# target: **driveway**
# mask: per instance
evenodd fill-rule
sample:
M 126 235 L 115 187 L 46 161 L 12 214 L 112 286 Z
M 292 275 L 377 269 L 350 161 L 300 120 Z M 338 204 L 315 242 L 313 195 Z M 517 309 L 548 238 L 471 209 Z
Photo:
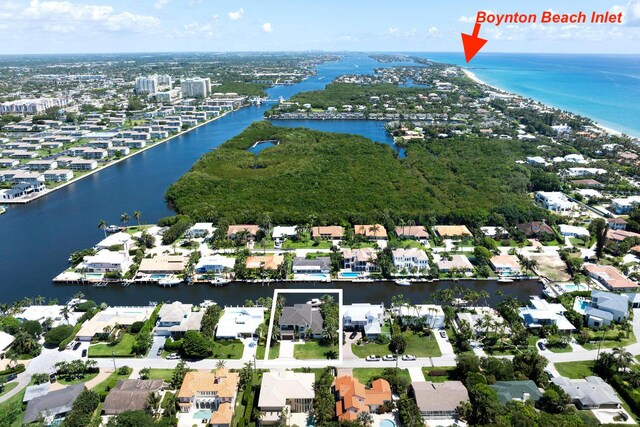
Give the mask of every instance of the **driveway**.
M 154 336 L 152 345 L 147 356 L 148 359 L 162 359 L 160 358 L 162 357 L 157 355 L 159 349 L 164 347 L 165 341 L 166 341 L 166 337 L 162 336 Z
M 280 359 L 285 358 L 293 359 L 294 357 L 294 350 L 295 342 L 293 341 L 287 340 L 284 340 L 280 341 L 280 346 L 279 357 Z
M 443 339 L 440 335 L 440 330 L 432 330 L 435 337 L 443 357 L 444 356 L 455 356 L 454 350 L 450 342 L 448 337 Z M 446 335 L 446 330 L 445 333 Z

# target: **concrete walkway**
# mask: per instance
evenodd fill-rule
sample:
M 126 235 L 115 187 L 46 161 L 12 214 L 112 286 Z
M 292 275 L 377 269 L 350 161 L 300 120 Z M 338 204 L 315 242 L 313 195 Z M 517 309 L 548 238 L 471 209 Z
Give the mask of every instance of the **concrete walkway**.
M 92 389 L 105 380 L 113 373 L 113 370 L 100 370 L 100 371 L 97 376 L 90 380 L 85 383 L 85 387 L 88 389 Z
M 410 375 L 411 381 L 414 382 L 424 382 L 425 378 L 421 367 L 409 367 L 407 369 Z

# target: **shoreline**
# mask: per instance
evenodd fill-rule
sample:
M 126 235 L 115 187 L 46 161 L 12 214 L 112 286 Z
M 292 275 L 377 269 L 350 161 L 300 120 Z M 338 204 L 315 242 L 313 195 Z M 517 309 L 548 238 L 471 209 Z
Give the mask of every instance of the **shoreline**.
M 465 75 L 475 83 L 486 86 L 500 92 L 518 96 L 524 96 L 514 92 L 504 89 L 492 84 L 489 84 L 481 79 L 473 72 L 467 68 L 461 66 L 459 67 Z M 611 136 L 615 136 L 619 137 L 625 135 L 631 138 L 639 138 L 639 136 L 624 132 L 619 131 L 613 128 L 608 127 L 597 122 L 586 115 L 578 114 L 593 121 L 595 127 L 601 130 L 605 133 Z M 547 103 L 531 98 L 536 102 L 554 109 L 564 110 L 563 108 L 551 105 Z M 566 110 L 571 114 L 576 114 L 576 113 Z
M 139 154 L 163 144 L 173 139 L 181 136 L 221 118 L 228 114 L 239 110 L 233 110 L 231 111 L 227 111 L 222 114 L 205 121 L 195 126 L 168 137 L 153 144 L 145 147 L 116 160 L 114 160 L 83 175 L 72 179 L 54 188 L 45 190 L 38 193 L 34 197 L 24 200 L 3 200 L 2 203 L 6 205 L 25 205 L 55 192 L 56 191 L 78 182 L 83 179 L 106 169 L 121 162 L 129 159 Z

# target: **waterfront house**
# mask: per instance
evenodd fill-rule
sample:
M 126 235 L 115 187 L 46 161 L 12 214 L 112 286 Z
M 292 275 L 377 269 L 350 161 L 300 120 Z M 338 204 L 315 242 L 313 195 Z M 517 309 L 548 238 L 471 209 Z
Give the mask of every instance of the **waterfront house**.
M 395 268 L 400 272 L 406 270 L 413 273 L 427 270 L 429 267 L 429 259 L 424 250 L 413 248 L 407 249 L 394 249 L 392 252 L 392 258 Z
M 177 396 L 178 396 L 180 411 L 183 414 L 192 414 L 199 411 L 210 411 L 209 426 L 230 426 L 233 415 L 237 390 L 239 382 L 239 373 L 230 373 L 227 369 L 221 368 L 211 372 L 188 372 L 185 376 Z
M 488 307 L 471 307 L 463 311 L 456 313 L 456 322 L 459 328 L 465 321 L 469 325 L 474 332 L 476 337 L 483 336 L 492 331 L 498 332 L 504 336 L 509 336 L 512 332 L 499 313 L 495 309 Z
M 116 327 L 125 327 L 130 326 L 137 322 L 143 322 L 147 320 L 153 312 L 155 307 L 151 306 L 116 306 L 110 307 L 97 313 L 90 319 L 84 322 L 80 330 L 76 335 L 76 339 L 80 341 L 90 341 L 97 334 L 103 334 L 107 331 L 109 331 Z
M 159 393 L 162 389 L 164 384 L 164 380 L 153 380 L 130 379 L 126 380 L 119 380 L 114 387 L 110 390 L 103 403 L 102 412 L 105 415 L 117 415 L 127 411 L 142 411 L 146 409 L 149 396 L 152 393 Z
M 185 233 L 185 237 L 190 238 L 198 238 L 211 237 L 217 228 L 211 223 L 196 223 Z
M 45 187 L 43 183 L 19 183 L 14 185 L 11 189 L 7 190 L 0 190 L 0 198 L 7 200 L 10 200 L 25 197 L 35 193 L 39 193 L 45 190 Z
M 585 264 L 584 269 L 588 276 L 592 277 L 611 291 L 636 291 L 640 286 L 626 277 L 616 268 L 612 266 L 608 266 L 589 264 Z
M 127 272 L 133 263 L 133 262 L 129 255 L 128 250 L 116 251 L 111 251 L 107 249 L 103 249 L 98 251 L 95 255 L 89 256 L 85 256 L 80 264 L 75 268 L 79 272 L 83 271 L 87 273 L 97 273 L 118 272 L 123 273 Z
M 229 225 L 227 232 L 227 238 L 231 240 L 236 239 L 239 233 L 246 233 L 249 239 L 255 239 L 261 228 L 257 225 L 247 224 L 241 225 Z
M 292 270 L 294 274 L 329 274 L 331 269 L 331 261 L 330 257 L 318 257 L 314 259 L 308 259 L 304 257 L 295 257 L 293 261 L 293 265 Z
M 197 264 L 196 263 L 195 270 L 199 273 L 210 273 L 219 274 L 233 270 L 235 263 L 235 258 L 233 258 L 217 254 L 215 255 L 205 256 L 201 257 Z
M 317 307 L 313 307 L 312 304 L 294 304 L 296 305 L 284 307 L 279 319 L 280 335 L 280 340 L 288 340 L 303 339 L 309 336 L 316 338 L 322 337 L 323 327 L 323 319 L 320 311 Z
M 93 170 L 97 168 L 98 164 L 96 160 L 90 160 L 78 159 L 70 162 L 69 161 L 68 167 L 72 170 L 79 170 L 84 171 Z
M 139 273 L 150 274 L 174 274 L 181 273 L 185 268 L 188 262 L 188 257 L 181 255 L 157 255 L 153 258 L 143 258 L 140 264 L 138 271 Z
M 511 255 L 498 255 L 491 257 L 489 262 L 494 271 L 500 276 L 503 277 L 519 276 L 521 273 L 518 257 Z
M 403 239 L 409 239 L 416 240 L 422 242 L 427 242 L 429 238 L 429 235 L 425 227 L 420 225 L 414 225 L 410 226 L 399 226 L 395 228 L 395 233 L 398 238 Z
M 168 304 L 163 304 L 158 313 L 158 319 L 155 326 L 154 334 L 158 336 L 170 336 L 174 338 L 179 338 L 186 332 L 190 330 L 199 331 L 204 313 L 204 311 L 193 311 L 193 304 L 184 304 L 178 301 Z
M 260 418 L 260 425 L 264 426 L 273 425 L 280 425 L 280 420 L 281 414 L 285 408 L 289 416 L 299 413 L 307 414 L 312 410 L 315 394 L 313 385 L 315 381 L 315 375 L 312 373 L 299 373 L 286 370 L 265 372 L 262 377 L 260 388 L 259 400 L 257 405 L 259 410 L 263 415 Z
M 603 325 L 609 326 L 611 322 L 623 322 L 628 318 L 629 310 L 629 299 L 627 295 L 595 290 L 591 291 L 591 302 L 585 307 L 584 312 L 588 326 L 593 327 L 600 327 Z
M 380 378 L 372 381 L 371 388 L 365 388 L 357 378 L 347 375 L 336 378 L 332 387 L 332 391 L 336 398 L 336 414 L 339 421 L 354 421 L 358 419 L 358 414 L 362 412 L 375 412 L 386 403 L 392 401 L 391 389 L 389 383 L 385 380 Z
M 4 359 L 6 353 L 9 349 L 15 340 L 15 337 L 3 331 L 0 331 L 0 359 Z
M 124 248 L 126 244 L 127 248 L 128 248 L 134 245 L 134 242 L 130 234 L 125 232 L 117 232 L 109 235 L 98 243 L 95 247 L 97 250 L 108 249 L 115 246 L 121 246 Z
M 522 381 L 498 381 L 494 384 L 490 385 L 491 388 L 496 391 L 500 403 L 504 405 L 512 401 L 519 401 L 524 402 L 530 400 L 536 402 L 542 397 L 542 393 L 533 380 L 524 380 Z
M 372 338 L 376 337 L 381 333 L 384 320 L 385 309 L 383 303 L 376 305 L 368 303 L 356 303 L 349 305 L 343 305 L 343 326 L 345 330 L 349 330 L 362 331 L 365 336 Z
M 59 170 L 44 171 L 44 177 L 45 181 L 50 182 L 65 182 L 73 179 L 74 175 L 73 171 L 65 169 L 57 169 Z
M 319 226 L 317 227 L 312 227 L 311 234 L 313 239 L 330 240 L 342 240 L 344 233 L 344 229 L 340 226 Z
M 458 381 L 447 381 L 440 383 L 434 383 L 430 381 L 412 381 L 410 389 L 410 393 L 415 399 L 422 416 L 426 420 L 449 419 L 456 419 L 458 415 L 458 408 L 461 404 L 469 401 L 468 391 L 462 382 Z
M 437 236 L 442 239 L 463 238 L 470 237 L 473 235 L 465 225 L 437 225 L 432 228 Z
M 576 329 L 563 315 L 566 310 L 562 304 L 556 303 L 551 303 L 537 296 L 532 296 L 527 307 L 520 308 L 519 315 L 523 320 L 526 327 L 532 329 L 536 329 L 541 328 L 546 325 L 557 325 L 559 332 L 570 332 Z
M 367 240 L 387 240 L 387 233 L 386 228 L 379 224 L 367 224 L 365 225 L 354 225 L 354 234 L 357 236 L 363 236 Z
M 348 269 L 354 272 L 377 272 L 379 269 L 374 260 L 377 258 L 377 254 L 375 250 L 371 248 L 360 248 L 358 249 L 343 249 L 343 264 L 345 269 Z
M 245 267 L 250 270 L 255 269 L 263 268 L 266 270 L 277 270 L 284 262 L 284 256 L 279 254 L 271 254 L 265 255 L 247 256 Z
M 580 409 L 586 410 L 593 409 L 602 409 L 606 408 L 613 409 L 617 409 L 621 407 L 622 403 L 612 387 L 599 377 L 593 376 L 589 376 L 582 379 L 570 379 L 562 376 L 551 379 L 552 382 L 561 388 L 564 392 L 568 394 L 573 404 Z
M 445 315 L 440 305 L 424 304 L 410 305 L 406 304 L 401 306 L 392 306 L 392 311 L 403 325 L 414 325 L 420 322 L 422 322 L 424 326 L 433 329 L 440 329 L 444 328 L 445 320 Z
M 453 270 L 458 272 L 469 273 L 473 272 L 473 266 L 465 255 L 457 255 L 451 255 L 450 254 L 448 258 L 444 258 L 438 255 L 434 257 L 437 266 L 440 272 L 446 273 Z
M 15 316 L 19 321 L 35 321 L 43 325 L 50 324 L 51 328 L 62 325 L 75 325 L 83 313 L 72 311 L 69 314 L 69 318 L 65 319 L 61 313 L 65 306 L 59 305 L 32 305 L 24 308 L 20 313 Z
M 71 385 L 64 388 L 49 392 L 45 395 L 31 399 L 27 404 L 22 421 L 24 425 L 33 423 L 39 420 L 44 420 L 46 425 L 52 425 L 55 419 L 64 418 L 65 415 L 71 411 L 73 404 L 78 397 L 85 389 L 84 383 Z
M 256 330 L 264 321 L 265 307 L 225 307 L 223 313 L 218 322 L 215 334 L 217 339 L 230 339 L 254 336 Z

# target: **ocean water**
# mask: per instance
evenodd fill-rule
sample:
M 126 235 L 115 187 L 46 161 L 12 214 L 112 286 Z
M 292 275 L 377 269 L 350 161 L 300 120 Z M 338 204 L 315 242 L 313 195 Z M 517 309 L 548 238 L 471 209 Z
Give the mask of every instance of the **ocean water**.
M 415 53 L 414 55 L 438 61 L 464 66 L 474 73 L 482 80 L 501 89 L 523 95 L 552 106 L 588 117 L 602 125 L 632 136 L 640 137 L 640 59 L 640 55 L 593 55 L 553 54 L 497 54 L 480 52 L 469 64 L 465 63 L 462 53 Z

